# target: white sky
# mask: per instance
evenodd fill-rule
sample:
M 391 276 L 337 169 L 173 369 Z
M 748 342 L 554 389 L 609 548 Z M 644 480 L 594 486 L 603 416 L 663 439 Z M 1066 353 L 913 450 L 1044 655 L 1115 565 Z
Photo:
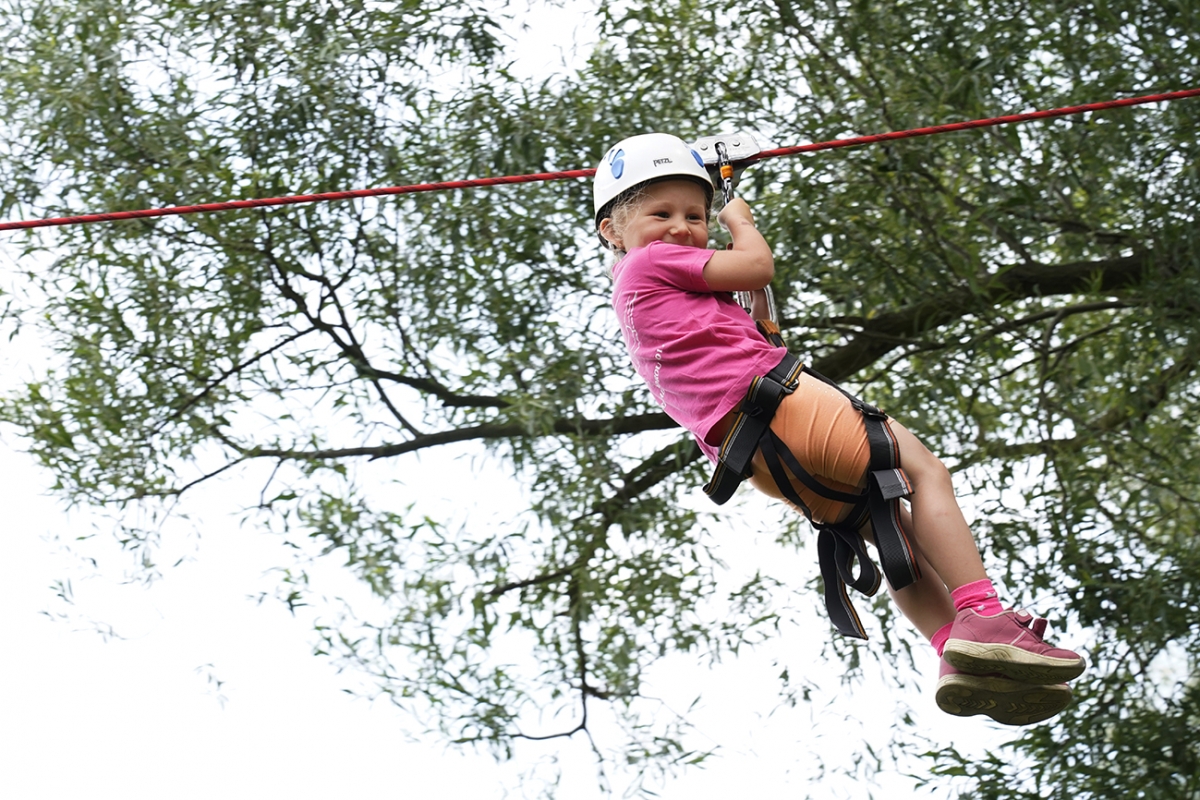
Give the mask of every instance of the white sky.
M 410 738 L 413 722 L 391 706 L 352 697 L 343 690 L 359 685 L 355 675 L 339 675 L 329 662 L 311 655 L 311 616 L 294 618 L 273 600 L 258 605 L 249 598 L 274 586 L 266 572 L 286 559 L 276 541 L 237 525 L 234 501 L 222 504 L 219 490 L 207 501 L 202 534 L 192 558 L 150 588 L 120 584 L 120 563 L 103 562 L 98 577 L 49 541 L 93 532 L 86 513 L 67 514 L 46 492 L 52 480 L 16 449 L 10 431 L 0 438 L 0 472 L 6 503 L 0 545 L 0 614 L 7 643 L 0 661 L 0 797 L 6 800 L 250 798 L 410 797 L 491 798 L 521 795 L 522 774 L 540 759 L 557 758 L 565 773 L 560 797 L 577 800 L 601 797 L 587 743 L 582 739 L 521 747 L 518 765 L 497 765 L 487 754 L 459 754 L 434 741 Z M 701 742 L 721 747 L 720 758 L 658 789 L 665 800 L 742 796 L 848 798 L 920 795 L 900 776 L 884 777 L 885 790 L 825 774 L 860 755 L 864 735 L 878 745 L 896 715 L 910 708 L 936 744 L 997 742 L 1008 731 L 980 718 L 946 719 L 932 704 L 936 667 L 931 651 L 921 650 L 922 693 L 900 698 L 873 684 L 852 698 L 836 690 L 836 665 L 817 665 L 830 692 L 810 706 L 778 710 L 772 656 L 800 664 L 817 655 L 816 638 L 830 635 L 824 617 L 815 611 L 806 630 L 790 630 L 761 653 L 748 653 L 714 670 L 679 657 L 655 671 L 649 690 L 667 699 L 664 708 L 682 709 L 702 689 L 706 698 L 694 715 Z M 579 21 L 578 12 L 546 10 L 537 13 L 529 41 L 560 43 L 547 50 L 525 50 L 526 70 L 556 69 Z M 780 553 L 744 531 L 723 548 L 725 559 L 752 570 L 757 559 L 794 558 L 798 584 L 816 569 L 807 559 Z M 41 363 L 34 352 L 8 346 L 0 362 L 6 385 Z M 57 621 L 46 615 L 67 610 L 49 587 L 62 578 L 73 581 L 76 618 Z M 82 622 L 89 618 L 111 625 L 123 638 L 106 640 Z M 620 744 L 598 724 L 601 747 Z M 207 679 L 210 674 L 223 682 L 218 691 Z
M 68 515 L 45 494 L 46 483 L 25 457 L 7 448 L 0 451 L 0 471 L 9 501 L 0 549 L 0 607 L 9 644 L 0 667 L 0 796 L 8 799 L 282 797 L 299 800 L 343 796 L 472 798 L 499 797 L 521 785 L 520 774 L 541 757 L 558 756 L 565 769 L 563 798 L 601 798 L 585 740 L 522 747 L 517 765 L 497 765 L 486 755 L 459 755 L 432 740 L 412 740 L 413 721 L 391 706 L 352 697 L 342 690 L 360 685 L 355 674 L 338 675 L 328 661 L 311 655 L 308 618 L 293 618 L 273 600 L 258 605 L 251 598 L 272 585 L 266 571 L 287 556 L 273 539 L 236 525 L 231 509 L 212 508 L 194 557 L 149 588 L 120 584 L 117 564 L 102 562 L 99 578 L 45 541 L 46 534 L 68 537 L 92 530 L 82 515 Z M 665 708 L 682 711 L 699 690 L 706 695 L 695 715 L 701 745 L 719 745 L 723 754 L 710 765 L 660 788 L 668 800 L 737 796 L 865 798 L 881 790 L 827 774 L 814 782 L 823 764 L 833 770 L 860 754 L 864 735 L 878 746 L 891 721 L 908 706 L 930 725 L 929 736 L 991 739 L 1002 730 L 979 718 L 952 721 L 932 707 L 933 653 L 921 650 L 922 692 L 901 698 L 870 684 L 858 698 L 837 690 L 836 665 L 817 665 L 829 690 L 810 707 L 773 711 L 778 702 L 772 653 L 796 666 L 814 658 L 829 626 L 815 608 L 804 630 L 791 629 L 762 653 L 748 653 L 713 670 L 681 656 L 656 671 L 647 692 L 666 698 Z M 746 540 L 721 547 L 735 570 L 769 555 L 770 548 Z M 71 577 L 79 619 L 55 621 L 41 611 L 65 611 L 50 585 Z M 111 624 L 123 638 L 107 640 L 81 623 L 87 617 Z M 600 746 L 618 746 L 617 734 L 597 725 Z M 800 581 L 816 568 L 797 555 L 794 566 Z M 909 783 L 894 776 L 884 782 L 912 797 Z M 224 682 L 218 691 L 207 681 L 210 673 Z

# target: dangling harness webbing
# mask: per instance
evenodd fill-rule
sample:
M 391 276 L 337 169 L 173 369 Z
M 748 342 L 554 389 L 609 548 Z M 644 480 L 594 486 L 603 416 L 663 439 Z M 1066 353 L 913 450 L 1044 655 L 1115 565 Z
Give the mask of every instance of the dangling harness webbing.
M 859 529 L 870 519 L 883 572 L 893 589 L 901 589 L 921 577 L 915 554 L 901 524 L 899 498 L 911 496 L 911 486 L 900 465 L 899 449 L 883 412 L 848 393 L 827 378 L 804 366 L 790 353 L 765 376 L 755 377 L 721 446 L 718 465 L 704 490 L 718 505 L 727 502 L 742 481 L 751 474 L 751 458 L 760 448 L 773 480 L 783 495 L 812 519 L 811 512 L 794 489 L 787 470 L 817 495 L 852 506 L 842 523 L 830 524 L 812 522 L 818 531 L 818 557 L 825 588 L 825 605 L 832 621 L 841 634 L 866 639 L 866 633 L 848 595 L 847 585 L 868 596 L 876 594 L 881 582 L 880 572 L 868 555 Z M 783 398 L 794 391 L 804 371 L 841 391 L 862 415 L 870 449 L 867 488 L 859 493 L 845 493 L 826 486 L 805 470 L 777 434 L 770 429 L 770 422 Z M 759 319 L 759 329 L 775 346 L 784 346 L 776 324 Z M 859 566 L 859 575 L 852 573 L 855 559 Z

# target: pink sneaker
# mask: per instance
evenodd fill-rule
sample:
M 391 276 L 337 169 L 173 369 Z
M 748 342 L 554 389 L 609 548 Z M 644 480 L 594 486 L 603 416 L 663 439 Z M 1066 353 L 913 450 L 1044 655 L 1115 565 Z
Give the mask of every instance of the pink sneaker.
M 1027 684 L 996 675 L 974 675 L 962 673 L 942 659 L 935 699 L 940 709 L 949 714 L 959 716 L 985 715 L 999 723 L 1007 725 L 1029 725 L 1046 720 L 1060 713 L 1070 702 L 1072 694 L 1067 684 L 1041 685 Z
M 1026 684 L 1045 685 L 1059 684 L 1077 678 L 1085 669 L 1085 660 L 1074 652 L 1049 646 L 1042 639 L 1046 626 L 1045 619 L 1036 619 L 1027 613 L 1008 610 L 993 616 L 983 616 L 972 608 L 966 608 L 957 613 L 942 657 L 959 671 L 975 675 L 997 674 Z

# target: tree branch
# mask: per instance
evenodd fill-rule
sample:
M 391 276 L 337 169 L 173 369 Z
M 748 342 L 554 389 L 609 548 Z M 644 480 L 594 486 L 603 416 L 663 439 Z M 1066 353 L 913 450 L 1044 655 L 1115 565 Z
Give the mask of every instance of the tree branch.
M 237 452 L 248 458 L 274 458 L 303 461 L 320 461 L 353 457 L 384 458 L 401 455 L 434 446 L 465 441 L 533 437 L 552 434 L 589 436 L 600 435 L 620 435 L 675 428 L 677 424 L 664 413 L 651 413 L 640 415 L 609 419 L 558 419 L 552 426 L 550 431 L 533 431 L 527 426 L 518 423 L 488 424 L 418 435 L 406 442 L 359 447 L 309 450 L 247 447 L 229 443 Z
M 1192 375 L 1200 364 L 1200 344 L 1190 342 L 1179 360 L 1159 374 L 1160 379 L 1146 385 L 1140 395 L 1142 402 L 1121 404 L 1091 419 L 1082 419 L 1066 413 L 1079 426 L 1096 434 L 1109 433 L 1126 427 L 1132 422 L 1145 420 L 1170 397 L 1172 387 Z M 1091 437 L 1078 435 L 1068 438 L 1016 443 L 993 443 L 982 441 L 973 456 L 960 460 L 954 472 L 991 460 L 1019 461 L 1033 456 L 1044 455 L 1056 450 L 1078 452 L 1091 441 Z
M 499 396 L 485 395 L 470 395 L 458 394 L 446 386 L 431 378 L 417 378 L 375 368 L 366 363 L 360 366 L 360 374 L 369 378 L 387 380 L 432 395 L 442 402 L 443 406 L 457 408 L 506 408 L 511 406 L 511 402 Z
M 813 368 L 834 380 L 843 380 L 873 363 L 898 346 L 897 340 L 914 337 L 959 318 L 983 305 L 992 305 L 1008 300 L 1093 291 L 1112 292 L 1136 286 L 1151 262 L 1150 251 L 1142 251 L 1134 255 L 1099 261 L 1079 261 L 1054 266 L 1042 264 L 1016 265 L 997 274 L 989 286 L 979 292 L 966 288 L 956 289 L 891 312 L 885 312 L 863 322 L 862 331 L 848 343 L 815 360 Z
M 632 499 L 694 461 L 703 454 L 693 441 L 688 448 L 683 442 L 673 442 L 650 456 L 622 476 L 622 486 L 617 492 L 593 505 L 592 509 L 576 521 L 599 514 L 601 520 L 597 528 L 602 532 L 606 530 L 614 512 L 627 506 Z M 487 593 L 491 596 L 499 596 L 510 591 L 557 581 L 567 577 L 590 561 L 600 543 L 598 537 L 570 564 L 560 569 L 494 587 Z

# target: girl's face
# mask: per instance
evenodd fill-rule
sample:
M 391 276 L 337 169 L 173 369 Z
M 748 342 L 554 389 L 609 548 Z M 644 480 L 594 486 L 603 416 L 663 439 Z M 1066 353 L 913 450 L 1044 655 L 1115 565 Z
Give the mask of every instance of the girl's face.
M 626 218 L 617 226 L 611 217 L 601 221 L 601 233 L 620 250 L 627 252 L 655 241 L 702 248 L 708 244 L 708 211 L 705 192 L 697 183 L 684 179 L 672 179 L 651 184 L 643 189 L 635 202 L 617 216 Z

